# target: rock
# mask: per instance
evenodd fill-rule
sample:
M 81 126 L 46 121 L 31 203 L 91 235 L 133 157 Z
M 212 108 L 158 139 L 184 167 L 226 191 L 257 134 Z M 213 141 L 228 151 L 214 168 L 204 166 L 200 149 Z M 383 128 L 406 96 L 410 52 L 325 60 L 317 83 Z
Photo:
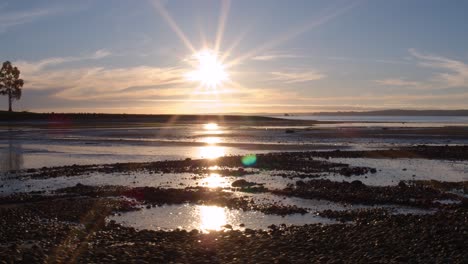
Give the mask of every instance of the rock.
M 241 188 L 248 187 L 256 185 L 256 183 L 249 182 L 243 179 L 238 180 L 234 181 L 231 185 L 233 187 L 239 187 Z
M 351 182 L 352 185 L 357 186 L 363 186 L 364 185 L 361 181 L 357 180 L 355 180 Z

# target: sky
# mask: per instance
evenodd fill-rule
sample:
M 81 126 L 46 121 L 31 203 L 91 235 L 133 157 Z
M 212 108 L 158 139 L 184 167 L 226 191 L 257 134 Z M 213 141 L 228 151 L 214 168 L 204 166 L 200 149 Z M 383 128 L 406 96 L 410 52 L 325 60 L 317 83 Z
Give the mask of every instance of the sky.
M 254 0 L 142 0 L 138 1 L 116 0 L 50 1 L 0 0 L 0 61 L 9 60 L 21 70 L 21 76 L 25 81 L 21 100 L 14 102 L 13 110 L 49 112 L 89 112 L 162 114 L 227 113 L 295 113 L 300 112 L 398 109 L 468 109 L 468 1 L 456 0 L 364 0 L 360 1 L 340 0 Z M 196 54 L 207 50 L 216 55 L 227 78 L 215 86 L 188 78 L 188 74 L 199 71 Z M 0 109 L 7 109 L 7 97 L 0 99 Z

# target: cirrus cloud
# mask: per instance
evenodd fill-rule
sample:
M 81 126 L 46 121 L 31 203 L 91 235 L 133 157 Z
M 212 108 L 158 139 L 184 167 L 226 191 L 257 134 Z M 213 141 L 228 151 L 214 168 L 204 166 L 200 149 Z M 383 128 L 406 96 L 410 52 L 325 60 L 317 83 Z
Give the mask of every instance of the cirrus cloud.
M 410 81 L 398 78 L 389 78 L 391 79 L 376 80 L 375 82 L 381 85 L 395 86 L 412 87 L 419 87 L 423 86 L 423 83 L 415 81 Z
M 98 60 L 112 55 L 108 50 L 99 50 L 95 52 L 87 55 L 72 57 L 58 57 L 48 58 L 37 61 L 18 61 L 13 63 L 21 69 L 22 78 L 24 78 L 28 89 L 41 90 L 55 90 L 55 97 L 73 100 L 81 100 L 101 98 L 112 98 L 139 97 L 143 98 L 148 95 L 158 93 L 164 95 L 184 93 L 174 89 L 168 90 L 171 85 L 179 84 L 183 82 L 183 69 L 174 67 L 161 67 L 141 66 L 114 68 L 110 68 L 91 66 L 74 68 L 66 67 L 60 67 L 65 63 L 82 61 L 87 60 Z M 137 92 L 130 89 L 136 87 L 148 87 Z
M 413 58 L 417 60 L 417 65 L 421 67 L 433 69 L 432 76 L 428 79 L 417 81 L 409 81 L 404 78 L 391 78 L 374 81 L 381 85 L 406 87 L 410 88 L 427 89 L 465 88 L 468 88 L 468 64 L 460 60 L 456 60 L 441 56 L 421 53 L 415 49 L 409 49 L 409 52 Z
M 419 62 L 419 66 L 431 68 L 441 71 L 435 74 L 432 81 L 438 83 L 447 88 L 452 87 L 468 87 L 468 65 L 462 61 L 448 58 L 440 56 L 428 54 L 424 54 L 419 52 L 415 49 L 410 49 L 409 51 L 412 56 L 420 60 Z
M 296 71 L 277 71 L 269 73 L 273 76 L 270 80 L 274 81 L 278 81 L 289 84 L 293 83 L 297 83 L 313 81 L 319 80 L 325 78 L 326 76 L 325 74 L 318 72 L 314 70 L 299 71 L 295 70 Z

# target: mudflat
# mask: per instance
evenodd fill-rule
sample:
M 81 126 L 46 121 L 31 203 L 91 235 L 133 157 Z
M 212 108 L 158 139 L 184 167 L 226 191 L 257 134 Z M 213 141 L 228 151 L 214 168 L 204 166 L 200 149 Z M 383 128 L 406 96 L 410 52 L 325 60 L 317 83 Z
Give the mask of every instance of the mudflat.
M 356 166 L 334 161 L 335 158 L 358 159 L 384 159 L 445 160 L 449 162 L 465 162 L 468 158 L 468 148 L 464 146 L 434 146 L 420 145 L 378 150 L 283 152 L 255 155 L 255 161 L 247 165 L 245 156 L 231 156 L 212 159 L 191 159 L 151 162 L 81 165 L 28 169 L 6 172 L 4 176 L 28 183 L 54 179 L 71 179 L 99 175 L 107 179 L 107 184 L 76 184 L 61 188 L 47 188 L 7 194 L 0 198 L 0 253 L 4 262 L 30 262 L 127 263 L 135 260 L 144 263 L 166 262 L 217 263 L 236 263 L 255 262 L 266 263 L 355 262 L 363 261 L 424 262 L 429 261 L 462 263 L 468 260 L 466 248 L 468 229 L 468 180 L 456 181 L 431 180 L 404 180 L 389 186 L 365 185 L 365 179 L 379 176 L 379 167 Z M 201 227 L 188 230 L 183 228 L 136 228 L 119 220 L 127 214 L 158 210 L 168 206 L 184 206 L 189 205 L 260 213 L 266 216 L 277 215 L 286 218 L 291 215 L 302 215 L 306 217 L 320 217 L 323 222 L 298 225 L 285 224 L 272 224 L 260 230 L 238 222 L 224 222 L 210 230 Z M 112 185 L 112 177 L 118 174 L 137 179 L 142 176 L 155 180 L 166 175 L 188 175 L 193 186 L 177 185 L 173 187 L 153 186 Z M 271 188 L 263 183 L 254 181 L 253 175 L 264 175 L 269 178 L 290 180 L 278 188 Z M 214 175 L 231 180 L 229 186 L 205 186 L 200 182 Z M 345 205 L 344 208 L 310 208 L 306 203 L 320 200 Z M 296 198 L 303 202 L 302 206 L 281 201 Z M 261 195 L 265 197 L 280 197 L 279 201 L 256 199 Z M 333 174 L 350 180 L 340 181 L 328 179 Z M 187 215 L 173 215 L 161 217 L 183 218 Z M 156 218 L 150 220 L 157 226 L 162 219 Z M 211 218 L 220 217 L 214 213 Z

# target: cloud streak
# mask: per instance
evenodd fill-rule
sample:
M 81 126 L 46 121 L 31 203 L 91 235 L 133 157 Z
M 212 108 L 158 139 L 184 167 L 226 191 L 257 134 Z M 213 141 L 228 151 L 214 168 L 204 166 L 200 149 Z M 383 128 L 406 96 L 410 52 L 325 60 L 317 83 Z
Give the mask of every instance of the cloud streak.
M 436 89 L 459 88 L 468 88 L 468 65 L 462 61 L 448 58 L 441 56 L 429 54 L 424 54 L 414 49 L 409 49 L 409 52 L 413 58 L 417 60 L 417 65 L 421 67 L 434 69 L 434 71 L 429 79 L 418 81 L 409 81 L 404 78 L 392 78 L 380 80 L 376 80 L 375 82 L 381 85 L 413 88 L 422 89 Z
M 409 51 L 412 56 L 420 60 L 419 63 L 420 66 L 425 67 L 441 70 L 444 72 L 436 73 L 433 79 L 434 82 L 439 83 L 448 88 L 455 87 L 468 87 L 468 65 L 461 61 L 447 58 L 445 57 L 427 54 L 423 54 L 414 49 L 410 49 Z
M 252 60 L 257 61 L 271 61 L 281 59 L 296 58 L 300 58 L 300 56 L 292 54 L 280 53 L 273 53 L 269 54 L 264 54 L 253 57 Z
M 127 98 L 142 97 L 154 95 L 156 90 L 161 95 L 172 95 L 183 94 L 183 92 L 179 93 L 174 89 L 164 89 L 158 87 L 171 85 L 181 83 L 182 70 L 175 68 L 161 68 L 145 66 L 137 66 L 139 67 L 118 68 L 108 69 L 100 67 L 88 67 L 75 69 L 55 70 L 48 70 L 29 73 L 23 74 L 28 86 L 35 89 L 47 89 L 62 88 L 56 95 L 57 97 L 66 98 L 70 100 L 81 100 L 101 98 Z M 153 87 L 153 89 L 149 88 L 142 91 L 132 91 L 131 87 Z
M 123 98 L 144 98 L 147 96 L 174 96 L 186 94 L 186 89 L 170 89 L 171 85 L 180 84 L 184 81 L 183 77 L 184 69 L 173 67 L 162 68 L 158 67 L 142 66 L 115 68 L 96 67 L 92 66 L 75 68 L 63 67 L 57 67 L 67 63 L 88 60 L 98 60 L 112 55 L 108 50 L 99 50 L 93 53 L 79 57 L 59 57 L 49 58 L 38 61 L 23 61 L 13 62 L 22 70 L 22 76 L 25 80 L 28 89 L 39 90 L 55 90 L 54 96 L 60 98 L 71 100 L 104 99 Z
M 335 19 L 340 16 L 359 5 L 362 1 L 355 1 L 348 5 L 338 8 L 328 9 L 329 13 L 323 15 L 315 19 L 308 21 L 304 25 L 299 25 L 292 30 L 287 32 L 287 33 L 279 36 L 279 37 L 267 42 L 240 56 L 234 60 L 229 63 L 228 66 L 236 65 L 241 63 L 246 60 L 256 56 L 261 53 L 271 49 L 280 45 L 305 33 L 321 26 Z
M 44 17 L 54 14 L 60 11 L 58 8 L 40 8 L 42 9 L 37 9 L 25 11 L 8 11 L 3 10 L 0 14 L 0 33 L 4 33 L 12 27 L 33 22 Z
M 48 67 L 62 64 L 72 62 L 76 62 L 88 60 L 98 60 L 112 55 L 110 51 L 102 49 L 94 52 L 94 53 L 81 56 L 73 57 L 55 57 L 49 58 L 34 62 L 22 61 L 18 61 L 14 63 L 24 72 L 29 73 L 37 72 L 43 70 Z
M 324 74 L 313 70 L 310 70 L 306 71 L 278 71 L 269 73 L 273 76 L 270 80 L 273 81 L 277 81 L 289 84 L 296 83 L 306 82 L 319 80 L 324 78 L 327 76 Z
M 146 107 L 153 110 L 182 112 L 187 111 L 187 105 L 198 111 L 206 111 L 207 105 L 219 102 L 221 111 L 231 111 L 242 106 L 251 106 L 251 111 L 257 111 L 266 107 L 277 105 L 283 108 L 272 110 L 288 112 L 290 107 L 298 110 L 298 106 L 308 110 L 311 105 L 321 105 L 325 107 L 339 104 L 343 106 L 362 107 L 407 107 L 416 105 L 420 107 L 425 105 L 458 107 L 463 106 L 468 98 L 468 93 L 448 94 L 401 94 L 389 95 L 331 96 L 311 96 L 292 89 L 286 91 L 280 88 L 238 87 L 230 87 L 228 82 L 215 96 L 210 92 L 196 89 L 183 78 L 188 69 L 179 67 L 155 67 L 143 65 L 137 66 L 112 68 L 91 66 L 75 67 L 66 63 L 93 60 L 100 60 L 114 55 L 106 50 L 100 50 L 80 56 L 60 57 L 49 58 L 37 61 L 19 61 L 15 63 L 22 71 L 22 76 L 26 81 L 26 91 L 32 91 L 46 94 L 48 101 L 67 102 L 67 106 L 91 105 L 94 101 L 96 108 L 100 106 L 113 107 L 126 111 L 133 107 Z M 280 71 L 269 72 L 269 81 L 280 82 L 286 84 L 298 84 L 325 79 L 327 75 L 318 71 L 307 69 L 287 69 Z M 454 60 L 448 61 L 444 58 L 424 55 L 418 57 L 420 67 L 430 67 L 438 70 L 445 69 L 453 69 L 450 74 L 462 74 L 464 64 Z M 400 78 L 390 78 L 374 81 L 380 85 L 384 85 L 401 87 L 424 88 L 428 87 L 428 83 Z M 433 78 L 427 82 L 436 82 Z
M 410 81 L 398 78 L 389 78 L 391 79 L 376 80 L 375 82 L 380 85 L 392 86 L 411 87 L 423 87 L 423 83 L 415 81 Z

